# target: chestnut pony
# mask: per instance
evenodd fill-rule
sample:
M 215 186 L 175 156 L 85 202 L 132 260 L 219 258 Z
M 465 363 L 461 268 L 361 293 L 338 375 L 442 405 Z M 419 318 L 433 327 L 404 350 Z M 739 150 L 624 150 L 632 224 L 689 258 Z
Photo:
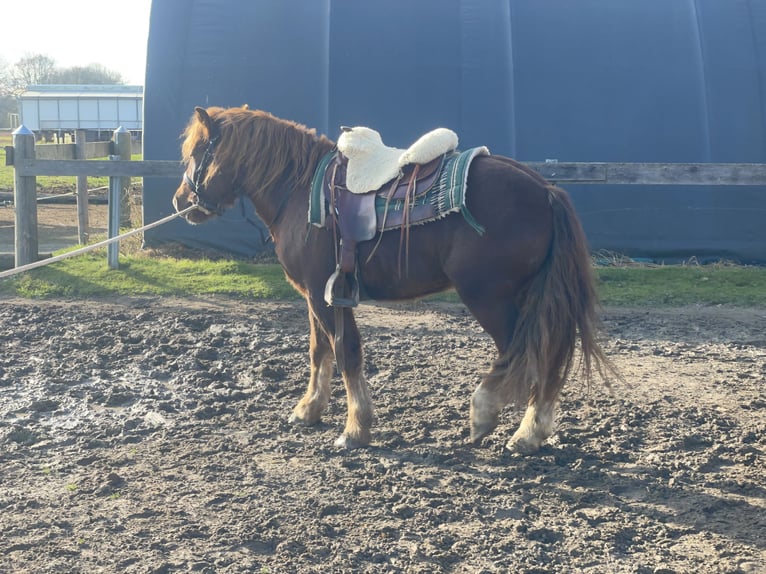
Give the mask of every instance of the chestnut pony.
M 409 230 L 407 273 L 397 273 L 401 234 L 388 232 L 358 245 L 358 273 L 365 294 L 372 300 L 388 301 L 412 299 L 452 288 L 496 345 L 498 355 L 470 399 L 471 441 L 478 442 L 496 427 L 501 410 L 510 403 L 527 408 L 519 427 L 506 445 L 511 451 L 534 453 L 553 431 L 554 411 L 561 388 L 571 371 L 581 371 L 586 379 L 612 368 L 596 340 L 599 323 L 590 256 L 583 231 L 567 194 L 518 162 L 501 156 L 484 155 L 471 162 L 467 180 L 466 207 L 485 231 L 481 235 L 459 212 Z M 351 307 L 337 312 L 324 301 L 325 284 L 337 266 L 334 231 L 306 224 L 311 181 L 320 159 L 334 149 L 335 143 L 305 126 L 246 108 L 196 108 L 185 131 L 181 153 L 187 169 L 172 201 L 177 211 L 197 205 L 185 218 L 196 225 L 218 215 L 242 197 L 248 198 L 271 233 L 277 256 L 290 282 L 307 300 L 310 329 L 310 376 L 307 390 L 290 417 L 291 422 L 315 425 L 328 405 L 336 345 L 346 358 L 340 364 L 347 395 L 347 423 L 335 445 L 352 449 L 370 444 L 373 407 L 363 371 L 362 343 Z M 338 320 L 342 320 L 342 342 L 335 341 Z

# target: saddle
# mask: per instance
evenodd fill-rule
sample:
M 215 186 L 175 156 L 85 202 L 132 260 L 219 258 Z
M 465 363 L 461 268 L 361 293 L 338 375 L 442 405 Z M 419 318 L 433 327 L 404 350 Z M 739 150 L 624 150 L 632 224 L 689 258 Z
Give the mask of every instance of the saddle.
M 445 156 L 436 158 L 423 165 L 418 164 L 407 166 L 402 170 L 402 174 L 379 188 L 363 194 L 352 192 L 347 188 L 348 161 L 339 153 L 325 173 L 325 185 L 329 193 L 328 201 L 334 214 L 332 223 L 339 240 L 336 269 L 326 285 L 325 300 L 331 306 L 357 306 L 359 299 L 358 281 L 356 277 L 356 248 L 358 243 L 372 239 L 377 232 L 399 228 L 405 233 L 411 223 L 435 219 L 433 209 L 429 204 L 422 205 L 415 211 L 415 198 L 426 193 L 439 177 Z M 386 206 L 393 204 L 404 205 L 403 209 L 392 211 L 385 209 L 380 217 L 375 204 L 384 200 Z M 343 283 L 340 278 L 349 274 L 352 294 L 350 298 L 341 294 Z
M 325 289 L 325 300 L 329 305 L 339 307 L 355 307 L 359 301 L 359 286 L 356 257 L 356 247 L 359 242 L 372 239 L 378 231 L 402 228 L 402 241 L 409 240 L 408 228 L 413 223 L 435 219 L 435 214 L 431 205 L 427 203 L 416 206 L 416 198 L 426 193 L 438 179 L 446 154 L 457 148 L 457 135 L 450 130 L 439 128 L 424 135 L 406 150 L 385 146 L 378 132 L 366 127 L 344 128 L 338 142 L 338 151 L 324 172 L 323 188 L 328 191 L 327 198 L 333 218 L 332 224 L 340 244 L 336 257 L 336 270 L 328 280 Z M 379 217 L 376 202 L 385 201 L 384 213 Z M 404 206 L 399 210 L 389 212 L 388 207 L 393 203 Z
M 485 230 L 471 215 L 465 202 L 469 167 L 476 157 L 489 154 L 489 150 L 483 146 L 457 153 L 457 136 L 449 130 L 437 129 L 422 137 L 406 150 L 384 146 L 378 133 L 368 128 L 344 128 L 336 150 L 329 152 L 320 160 L 312 178 L 308 215 L 309 224 L 333 229 L 336 248 L 336 269 L 326 282 L 324 297 L 327 304 L 333 307 L 335 320 L 334 351 L 339 370 L 344 370 L 344 308 L 357 306 L 360 298 L 360 285 L 357 262 L 357 243 L 371 239 L 379 232 L 400 228 L 399 271 L 401 275 L 402 249 L 408 254 L 410 224 L 433 221 L 459 211 L 467 223 L 481 235 Z M 371 250 L 374 255 L 377 245 Z

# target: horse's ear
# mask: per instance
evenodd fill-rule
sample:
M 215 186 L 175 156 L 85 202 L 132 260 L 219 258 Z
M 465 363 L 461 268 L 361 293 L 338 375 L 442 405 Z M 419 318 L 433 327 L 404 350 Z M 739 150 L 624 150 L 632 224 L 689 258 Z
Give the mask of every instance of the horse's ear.
M 243 110 L 249 110 L 249 106 L 248 104 L 244 104 L 242 107 Z
M 195 107 L 195 112 L 200 123 L 201 123 L 208 129 L 208 133 L 212 133 L 213 123 L 210 117 L 205 109 L 200 106 Z

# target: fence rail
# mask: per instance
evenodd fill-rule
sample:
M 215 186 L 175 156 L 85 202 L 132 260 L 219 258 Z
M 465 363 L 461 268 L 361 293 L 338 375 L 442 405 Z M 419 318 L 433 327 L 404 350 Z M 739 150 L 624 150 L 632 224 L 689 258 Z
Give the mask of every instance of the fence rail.
M 526 163 L 546 178 L 557 183 L 588 183 L 622 185 L 728 185 L 739 186 L 766 185 L 766 164 L 744 163 L 680 163 L 676 164 L 656 163 L 569 163 L 547 162 L 530 162 Z
M 578 162 L 524 162 L 552 182 L 563 184 L 659 185 L 720 185 L 749 186 L 766 185 L 766 164 L 744 163 L 680 163 L 676 164 L 656 163 L 600 163 Z M 126 161 L 92 160 L 85 163 L 80 160 L 59 160 L 35 158 L 14 161 L 13 165 L 19 176 L 47 176 L 51 175 L 70 176 L 163 177 L 181 177 L 183 167 L 178 161 L 161 160 Z
M 98 176 L 121 177 L 180 177 L 182 173 L 182 165 L 179 161 L 159 160 L 145 160 L 141 161 L 119 160 L 92 160 L 85 162 L 78 160 L 48 160 L 35 158 L 35 159 L 14 160 L 13 166 L 18 176 L 48 176 L 52 175 L 65 176 Z
M 49 175 L 78 176 L 78 218 L 80 229 L 80 243 L 85 243 L 87 230 L 87 202 L 85 176 L 109 176 L 110 188 L 120 184 L 114 180 L 136 177 L 181 178 L 182 166 L 178 161 L 156 160 L 130 161 L 130 134 L 125 130 L 116 130 L 113 142 L 99 143 L 84 143 L 84 136 L 75 144 L 35 147 L 33 134 L 22 126 L 14 132 L 14 147 L 8 148 L 7 161 L 15 170 L 14 200 L 16 205 L 15 236 L 15 267 L 37 260 L 36 176 Z M 707 186 L 766 186 L 766 164 L 754 163 L 600 163 L 546 161 L 525 163 L 551 182 L 562 184 L 579 184 Z M 114 159 L 82 161 L 87 158 L 104 157 L 105 150 Z M 43 151 L 54 146 L 57 150 Z

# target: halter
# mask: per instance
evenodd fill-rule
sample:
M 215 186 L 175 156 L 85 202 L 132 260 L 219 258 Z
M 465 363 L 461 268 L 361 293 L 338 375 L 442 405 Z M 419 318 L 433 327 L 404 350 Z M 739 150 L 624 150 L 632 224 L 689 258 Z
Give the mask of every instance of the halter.
M 193 204 L 197 209 L 208 215 L 220 216 L 225 212 L 225 208 L 205 195 L 205 189 L 203 182 L 208 167 L 213 158 L 213 152 L 220 138 L 220 134 L 210 139 L 200 161 L 195 168 L 193 180 L 184 170 L 183 180 L 190 188 L 194 197 Z M 246 222 L 260 230 L 259 224 L 247 216 L 244 203 L 244 191 L 240 186 L 235 194 L 240 200 L 242 217 Z M 269 231 L 280 217 L 291 194 L 287 193 L 283 198 L 271 223 L 265 223 Z M 262 237 L 262 243 L 266 242 L 267 238 Z
M 183 180 L 190 188 L 194 196 L 193 204 L 201 211 L 207 215 L 215 215 L 219 216 L 223 214 L 224 208 L 218 203 L 205 196 L 203 182 L 208 167 L 213 158 L 213 151 L 220 138 L 220 134 L 210 140 L 200 161 L 195 168 L 194 175 L 194 179 L 190 178 L 186 171 L 183 173 Z

